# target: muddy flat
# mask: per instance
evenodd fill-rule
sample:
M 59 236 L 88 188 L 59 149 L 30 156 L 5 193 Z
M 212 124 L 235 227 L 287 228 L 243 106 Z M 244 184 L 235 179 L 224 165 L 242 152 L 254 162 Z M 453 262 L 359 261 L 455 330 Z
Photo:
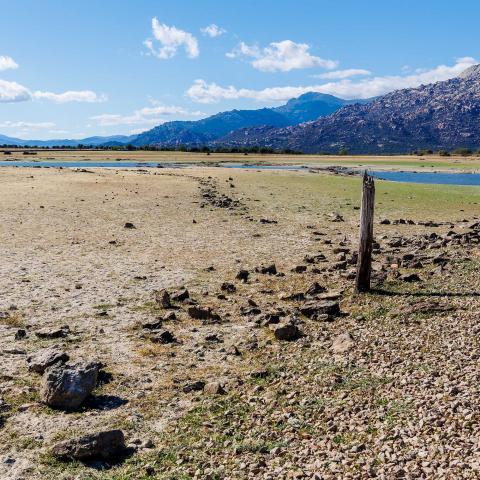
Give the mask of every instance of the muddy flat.
M 265 171 L 199 167 L 184 169 L 44 169 L 7 167 L 0 170 L 0 337 L 1 376 L 0 479 L 157 479 L 408 478 L 476 478 L 480 475 L 478 358 L 479 352 L 479 190 L 475 187 L 430 186 L 377 182 L 373 292 L 358 296 L 353 295 L 360 201 L 360 179 L 309 171 Z M 45 405 L 40 394 L 42 376 L 31 369 L 31 356 L 51 347 L 66 353 L 72 362 L 93 361 L 102 364 L 97 386 L 78 410 L 68 412 Z M 62 461 L 52 454 L 53 445 L 96 431 L 121 429 L 131 453 L 117 462 Z

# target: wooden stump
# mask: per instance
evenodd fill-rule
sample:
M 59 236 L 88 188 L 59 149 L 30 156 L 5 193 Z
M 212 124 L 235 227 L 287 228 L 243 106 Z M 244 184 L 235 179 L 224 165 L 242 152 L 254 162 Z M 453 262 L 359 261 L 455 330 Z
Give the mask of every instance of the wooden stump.
M 375 186 L 373 177 L 370 177 L 365 170 L 363 178 L 363 187 L 360 226 L 360 235 L 356 278 L 355 293 L 368 292 L 370 288 L 373 236 L 374 205 L 375 201 Z

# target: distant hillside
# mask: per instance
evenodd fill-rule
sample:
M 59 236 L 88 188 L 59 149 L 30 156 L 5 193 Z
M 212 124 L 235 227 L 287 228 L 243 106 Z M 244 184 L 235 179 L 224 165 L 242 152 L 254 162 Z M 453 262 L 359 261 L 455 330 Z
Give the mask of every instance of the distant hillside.
M 279 107 L 250 110 L 233 110 L 219 113 L 197 121 L 174 121 L 165 123 L 135 136 L 90 137 L 82 139 L 34 140 L 26 140 L 8 137 L 0 135 L 0 144 L 23 146 L 56 147 L 61 146 L 74 147 L 79 144 L 95 146 L 122 146 L 130 143 L 138 147 L 151 145 L 156 146 L 174 147 L 179 145 L 194 146 L 209 144 L 237 130 L 250 127 L 261 127 L 265 126 L 281 128 L 299 124 L 303 122 L 315 120 L 336 111 L 344 106 L 358 102 L 364 103 L 372 100 L 344 100 L 331 95 L 312 92 L 290 100 L 286 104 Z
M 297 124 L 306 121 L 314 120 L 331 113 L 348 104 L 354 103 L 355 101 L 344 100 L 330 95 L 311 92 L 289 101 L 285 105 L 274 108 L 266 108 L 255 110 L 235 110 L 224 112 L 196 121 L 178 121 L 165 123 L 139 135 L 132 143 L 137 146 L 152 145 L 174 146 L 179 145 L 202 145 L 216 140 L 236 130 L 247 127 L 265 126 L 284 127 Z
M 248 146 L 255 145 L 283 149 L 287 148 L 308 153 L 321 152 L 330 152 L 335 153 L 344 148 L 351 153 L 401 153 L 419 149 L 448 150 L 459 148 L 479 149 L 480 145 L 480 64 L 467 69 L 460 77 L 445 81 L 410 89 L 399 90 L 378 98 L 366 104 L 358 104 L 345 106 L 330 115 L 311 122 L 279 128 L 248 128 L 239 130 L 225 136 L 218 143 L 231 146 Z
M 0 145 L 22 146 L 33 147 L 58 147 L 62 146 L 71 147 L 75 147 L 80 144 L 91 146 L 97 146 L 112 142 L 121 145 L 129 142 L 135 138 L 135 136 L 130 137 L 122 135 L 106 136 L 107 137 L 96 136 L 79 139 L 35 140 L 27 140 L 0 135 Z

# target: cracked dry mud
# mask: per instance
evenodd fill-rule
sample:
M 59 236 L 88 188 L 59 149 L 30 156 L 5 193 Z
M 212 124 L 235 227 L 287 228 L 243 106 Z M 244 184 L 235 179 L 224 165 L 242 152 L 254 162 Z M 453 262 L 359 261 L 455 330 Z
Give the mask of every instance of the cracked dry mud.
M 8 169 L 3 169 L 0 178 L 0 354 L 2 363 L 0 401 L 0 478 L 11 479 L 332 479 L 347 478 L 474 479 L 480 477 L 479 378 L 479 306 L 477 205 L 480 198 L 475 189 L 434 191 L 426 186 L 405 187 L 378 182 L 374 292 L 359 296 L 352 296 L 359 204 L 359 179 L 310 173 L 196 168 L 185 170 L 96 170 L 92 173 L 63 169 Z M 103 373 L 93 394 L 75 413 L 52 409 L 40 402 L 40 373 L 30 370 L 26 357 L 56 344 L 73 361 L 101 361 Z M 116 463 L 58 460 L 52 453 L 53 445 L 97 432 L 121 430 L 132 453 Z M 172 297 L 169 305 L 157 292 L 164 290 Z

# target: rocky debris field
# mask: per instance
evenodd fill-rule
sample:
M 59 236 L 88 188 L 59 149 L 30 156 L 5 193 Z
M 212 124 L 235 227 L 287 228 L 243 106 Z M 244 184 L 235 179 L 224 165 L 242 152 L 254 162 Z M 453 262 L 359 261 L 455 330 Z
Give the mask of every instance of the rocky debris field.
M 429 219 L 428 202 L 417 210 L 384 200 L 380 188 L 375 233 L 372 293 L 352 295 L 356 261 L 359 180 L 304 172 L 267 172 L 196 169 L 185 171 L 96 171 L 7 169 L 1 178 L 0 233 L 0 354 L 2 361 L 0 400 L 0 478 L 11 479 L 356 479 L 480 479 L 479 376 L 479 263 L 480 224 L 474 213 L 478 198 L 450 199 L 449 205 Z M 414 186 L 412 195 L 419 195 L 423 186 Z M 387 185 L 387 193 L 394 194 L 395 185 Z

